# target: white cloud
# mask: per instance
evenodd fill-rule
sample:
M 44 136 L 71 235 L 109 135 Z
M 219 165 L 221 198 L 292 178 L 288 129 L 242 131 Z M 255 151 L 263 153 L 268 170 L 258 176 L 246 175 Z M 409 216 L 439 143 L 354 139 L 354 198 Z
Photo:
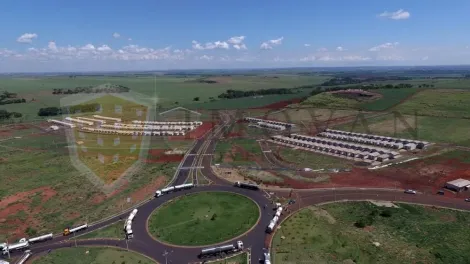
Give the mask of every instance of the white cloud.
M 422 61 L 426 61 L 430 58 L 427 56 L 425 56 L 421 58 Z
M 409 12 L 402 9 L 400 9 L 394 12 L 390 12 L 386 11 L 378 15 L 379 17 L 383 17 L 395 20 L 400 20 L 407 19 L 409 18 L 411 14 Z
M 389 49 L 397 47 L 399 44 L 399 42 L 395 42 L 393 43 L 390 42 L 386 43 L 370 48 L 369 51 L 379 51 L 385 49 Z
M 39 36 L 35 33 L 26 33 L 17 38 L 17 42 L 22 43 L 30 43 L 34 40 L 32 39 L 35 39 Z
M 369 61 L 373 59 L 369 57 L 367 57 L 356 55 L 349 55 L 345 56 L 333 57 L 329 55 L 327 55 L 319 58 L 318 59 L 319 61 L 330 62 L 337 62 L 339 61 L 352 62 Z
M 238 44 L 242 44 L 243 40 L 244 42 L 245 36 L 233 36 L 235 37 L 231 37 L 227 42 L 231 44 L 237 45 Z
M 194 40 L 192 42 L 192 48 L 198 50 L 203 50 L 204 48 L 201 44 Z
M 202 60 L 207 60 L 208 61 L 213 60 L 213 56 L 212 56 L 205 55 L 201 56 L 197 59 Z
M 194 40 L 192 42 L 192 48 L 198 50 L 203 50 L 222 49 L 229 49 L 229 45 L 228 43 L 224 41 L 208 42 L 204 45 Z
M 284 38 L 282 36 L 281 38 L 270 40 L 267 41 L 262 43 L 260 46 L 260 49 L 267 50 L 274 48 L 272 47 L 274 46 L 281 45 Z
M 311 56 L 307 56 L 300 59 L 300 61 L 304 62 L 315 61 L 316 59 L 316 57 L 312 55 Z
M 336 51 L 344 51 L 345 49 L 343 47 L 339 46 L 336 48 Z
M 132 38 L 128 38 L 128 41 L 132 41 Z
M 310 44 L 304 44 L 305 47 L 310 47 L 312 45 Z
M 58 50 L 57 47 L 56 43 L 54 41 L 50 41 L 48 44 L 48 48 L 53 51 L 57 51 Z
M 95 50 L 95 46 L 91 44 L 88 44 L 80 48 L 81 50 L 86 51 L 91 51 Z
M 242 43 L 243 44 L 237 44 L 233 45 L 234 48 L 238 50 L 245 50 L 247 49 L 246 45 Z
M 113 37 L 116 38 L 120 38 L 121 36 L 119 33 L 115 32 L 114 34 L 113 32 Z
M 372 59 L 370 57 L 366 57 L 354 55 L 350 55 L 352 56 L 344 56 L 343 55 L 342 60 L 347 61 L 368 61 Z
M 387 56 L 379 56 L 375 59 L 377 60 L 386 61 L 401 61 L 405 60 L 402 56 L 396 55 L 389 55 Z
M 328 51 L 328 49 L 323 47 L 324 48 L 320 48 L 316 51 L 320 52 L 324 52 Z
M 98 46 L 97 51 L 104 52 L 109 52 L 113 50 L 107 45 L 103 45 L 99 47 Z

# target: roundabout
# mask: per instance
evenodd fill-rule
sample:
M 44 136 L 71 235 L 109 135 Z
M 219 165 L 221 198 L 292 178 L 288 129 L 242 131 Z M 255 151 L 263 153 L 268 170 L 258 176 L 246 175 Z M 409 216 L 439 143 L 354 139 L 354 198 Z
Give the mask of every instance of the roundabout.
M 155 239 L 168 244 L 180 246 L 206 246 L 224 242 L 242 235 L 252 228 L 258 221 L 261 213 L 259 208 L 255 202 L 245 196 L 230 192 L 201 192 L 199 193 L 182 196 L 163 205 L 156 209 L 151 215 L 147 222 L 149 232 Z

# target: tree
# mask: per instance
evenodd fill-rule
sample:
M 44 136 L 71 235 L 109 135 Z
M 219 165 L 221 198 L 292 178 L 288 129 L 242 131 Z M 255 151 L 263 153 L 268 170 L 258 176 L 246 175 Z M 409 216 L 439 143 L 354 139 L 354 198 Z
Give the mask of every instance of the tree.
M 201 99 L 198 97 L 196 97 L 192 100 L 195 101 L 199 101 Z
M 212 221 L 214 221 L 217 217 L 216 213 L 214 213 L 211 218 Z

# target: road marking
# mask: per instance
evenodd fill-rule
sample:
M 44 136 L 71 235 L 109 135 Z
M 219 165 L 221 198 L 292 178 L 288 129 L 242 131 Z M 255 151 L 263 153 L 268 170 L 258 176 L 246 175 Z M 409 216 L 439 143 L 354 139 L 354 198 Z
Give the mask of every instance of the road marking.
M 191 169 L 203 169 L 206 167 L 202 166 L 198 166 L 200 167 L 181 167 L 180 170 Z
M 271 153 L 273 151 L 271 150 L 266 150 L 262 152 L 266 153 Z

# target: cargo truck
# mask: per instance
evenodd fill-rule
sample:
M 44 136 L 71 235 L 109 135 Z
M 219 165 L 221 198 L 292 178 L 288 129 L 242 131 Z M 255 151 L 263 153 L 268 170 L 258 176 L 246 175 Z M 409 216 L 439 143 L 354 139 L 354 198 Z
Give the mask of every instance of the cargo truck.
M 20 250 L 24 249 L 29 248 L 29 242 L 25 241 L 21 242 L 19 242 L 11 244 L 9 244 L 2 250 L 2 254 L 5 255 L 6 255 L 10 252 L 18 250 Z
M 224 254 L 228 254 L 236 252 L 243 250 L 244 246 L 242 241 L 237 241 L 236 245 L 230 244 L 220 246 L 202 249 L 200 255 L 199 253 L 199 258 L 203 258 L 213 256 L 219 256 Z
M 88 228 L 88 225 L 87 224 L 83 224 L 83 225 L 76 227 L 72 228 L 68 228 L 64 229 L 63 235 L 66 236 Z
M 259 188 L 259 186 L 255 184 L 245 183 L 239 181 L 238 180 L 235 184 L 236 187 L 248 189 L 254 190 L 258 190 Z
M 49 234 L 44 235 L 32 238 L 27 239 L 28 242 L 32 244 L 32 243 L 36 243 L 41 242 L 48 240 L 53 239 L 53 233 L 49 233 Z

